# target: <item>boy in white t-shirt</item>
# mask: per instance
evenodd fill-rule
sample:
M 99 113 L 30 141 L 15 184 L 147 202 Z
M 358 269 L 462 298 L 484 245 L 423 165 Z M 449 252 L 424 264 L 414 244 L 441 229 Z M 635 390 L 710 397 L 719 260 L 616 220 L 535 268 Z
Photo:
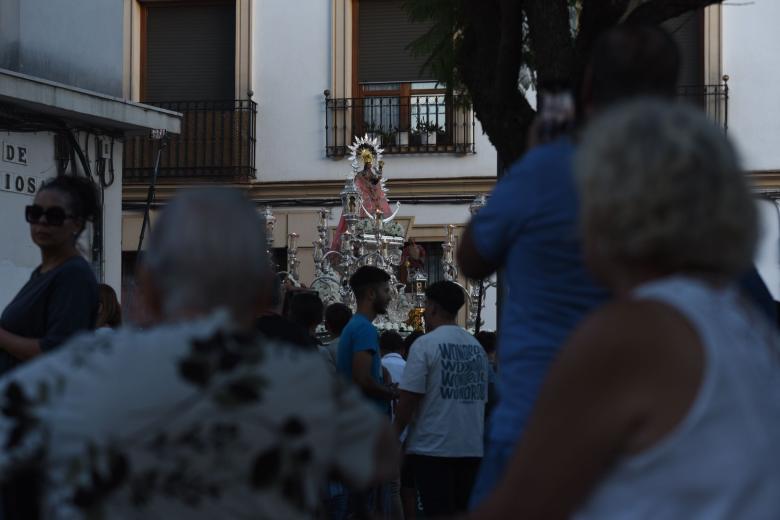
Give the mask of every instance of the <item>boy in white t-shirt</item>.
M 410 458 L 426 516 L 449 515 L 465 511 L 483 451 L 484 408 L 487 397 L 488 373 L 488 359 L 479 342 L 456 323 L 457 313 L 464 303 L 464 296 L 461 288 L 453 282 L 443 281 L 431 285 L 426 291 L 426 307 L 424 316 L 427 334 L 421 337 L 411 346 L 400 386 L 401 392 L 395 422 L 398 432 L 409 426 L 405 449 Z

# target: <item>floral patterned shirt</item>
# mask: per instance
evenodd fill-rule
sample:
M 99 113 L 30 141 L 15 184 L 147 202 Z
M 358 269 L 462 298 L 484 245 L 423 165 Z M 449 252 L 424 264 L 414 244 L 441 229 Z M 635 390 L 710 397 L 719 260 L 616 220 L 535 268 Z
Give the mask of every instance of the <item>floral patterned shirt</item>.
M 80 335 L 56 352 L 29 363 L 0 380 L 0 476 L 11 480 L 17 468 L 36 468 L 45 475 L 45 494 L 41 504 L 43 518 L 270 518 L 279 519 L 312 518 L 317 508 L 320 491 L 328 473 L 334 471 L 355 485 L 366 485 L 373 473 L 374 445 L 384 419 L 353 389 L 331 375 L 320 354 L 268 342 L 259 338 L 231 332 L 225 313 L 217 313 L 200 321 L 162 326 L 148 331 L 123 330 L 111 335 Z

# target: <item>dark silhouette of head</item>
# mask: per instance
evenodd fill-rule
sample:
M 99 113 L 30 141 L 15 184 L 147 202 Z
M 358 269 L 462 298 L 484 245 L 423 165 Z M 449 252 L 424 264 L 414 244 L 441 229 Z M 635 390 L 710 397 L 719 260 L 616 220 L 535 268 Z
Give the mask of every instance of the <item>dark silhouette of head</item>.
M 116 328 L 120 326 L 122 322 L 121 308 L 116 294 L 114 290 L 111 286 L 104 284 L 98 284 L 99 294 L 99 298 L 98 315 L 96 323 L 96 328 L 105 327 Z
M 488 356 L 492 356 L 496 351 L 497 336 L 496 332 L 482 330 L 476 334 L 476 338 L 483 348 Z
M 380 353 L 383 355 L 390 353 L 401 353 L 404 346 L 404 340 L 398 332 L 389 330 L 383 332 L 380 336 L 379 341 Z
M 303 327 L 308 331 L 312 331 L 322 322 L 324 306 L 317 293 L 309 291 L 296 292 L 292 299 L 290 309 L 290 319 L 297 324 Z
M 429 332 L 441 325 L 451 323 L 455 321 L 458 312 L 465 302 L 463 291 L 460 286 L 450 281 L 440 281 L 428 286 L 425 292 L 426 296 L 426 305 L 424 316 L 427 331 Z
M 669 98 L 674 97 L 680 64 L 679 52 L 674 41 L 666 31 L 657 26 L 621 25 L 606 32 L 598 38 L 593 47 L 583 80 L 581 99 L 585 116 L 589 117 L 593 112 L 598 111 L 617 102 L 633 97 L 646 96 Z
M 325 325 L 329 332 L 335 337 L 340 336 L 344 328 L 350 320 L 353 314 L 350 308 L 346 305 L 342 303 L 333 303 L 326 308 L 325 313 Z

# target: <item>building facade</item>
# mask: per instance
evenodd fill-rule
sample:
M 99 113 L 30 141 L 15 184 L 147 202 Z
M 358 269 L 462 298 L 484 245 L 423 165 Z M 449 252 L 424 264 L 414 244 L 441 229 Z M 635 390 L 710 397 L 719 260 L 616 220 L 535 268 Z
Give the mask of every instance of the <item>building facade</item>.
M 277 219 L 273 238 L 282 269 L 289 233 L 297 233 L 301 281 L 309 284 L 314 274 L 313 241 L 317 239 L 317 210 L 331 207 L 330 223 L 335 227 L 340 215 L 339 192 L 351 170 L 346 147 L 355 135 L 370 134 L 380 139 L 385 150 L 385 174 L 391 202 L 401 202 L 398 220 L 426 251 L 431 282 L 442 277 L 439 262 L 449 223 L 462 228 L 469 218 L 469 205 L 476 195 L 490 193 L 496 177 L 496 154 L 467 104 L 460 97 L 437 84 L 406 47 L 424 29 L 408 22 L 398 0 L 268 1 L 158 2 L 133 0 L 131 15 L 131 92 L 136 100 L 184 113 L 182 135 L 167 143 L 156 184 L 156 209 L 182 186 L 217 183 L 242 187 L 260 207 L 270 206 Z M 126 267 L 133 265 L 156 143 L 139 138 L 128 147 L 125 163 L 123 247 Z M 486 326 L 495 328 L 495 291 L 487 295 Z
M 469 218 L 468 205 L 476 195 L 490 192 L 496 179 L 496 154 L 467 103 L 444 85 L 438 85 L 422 66 L 424 60 L 409 53 L 408 44 L 427 29 L 406 19 L 399 0 L 304 0 L 300 1 L 212 0 L 200 2 L 145 0 L 124 0 L 124 91 L 131 99 L 183 113 L 182 134 L 164 143 L 152 214 L 182 186 L 219 184 L 242 187 L 260 207 L 270 206 L 278 219 L 273 237 L 281 267 L 289 234 L 297 232 L 301 279 L 306 284 L 313 275 L 312 241 L 316 240 L 317 209 L 332 208 L 330 222 L 334 227 L 339 217 L 338 193 L 350 171 L 346 147 L 354 135 L 374 134 L 384 146 L 390 200 L 402 202 L 398 218 L 412 238 L 426 247 L 430 280 L 439 278 L 438 261 L 449 223 L 460 231 Z M 679 44 L 683 61 L 679 89 L 680 96 L 702 108 L 737 141 L 762 192 L 771 196 L 780 179 L 773 161 L 773 134 L 771 89 L 762 86 L 763 68 L 774 48 L 769 21 L 779 8 L 770 0 L 758 0 L 747 5 L 718 5 L 690 13 L 664 24 Z M 122 246 L 126 274 L 132 267 L 159 142 L 138 138 L 128 141 L 124 158 L 123 223 Z M 777 248 L 769 226 L 758 263 L 776 298 L 780 298 L 778 260 L 767 260 L 767 251 Z M 495 327 L 495 291 L 487 295 L 486 326 Z M 768 219 L 773 203 L 761 201 L 762 213 Z

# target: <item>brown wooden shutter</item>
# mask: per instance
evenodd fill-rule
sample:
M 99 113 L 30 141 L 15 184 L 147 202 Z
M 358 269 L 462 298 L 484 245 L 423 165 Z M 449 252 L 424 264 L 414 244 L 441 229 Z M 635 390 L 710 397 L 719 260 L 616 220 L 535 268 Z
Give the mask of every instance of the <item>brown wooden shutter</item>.
M 428 31 L 431 25 L 411 22 L 403 9 L 401 0 L 360 0 L 358 11 L 358 25 L 357 29 L 359 42 L 358 79 L 361 83 L 368 82 L 400 82 L 433 80 L 433 76 L 428 70 L 421 72 L 426 57 L 413 57 L 407 46 Z
M 680 55 L 680 69 L 678 79 L 678 85 L 702 85 L 704 81 L 703 15 L 702 10 L 697 10 L 667 21 L 663 25 L 677 44 Z
M 227 4 L 155 6 L 147 6 L 145 69 L 145 101 L 232 100 L 235 96 L 234 88 L 235 74 L 235 8 L 232 2 Z

